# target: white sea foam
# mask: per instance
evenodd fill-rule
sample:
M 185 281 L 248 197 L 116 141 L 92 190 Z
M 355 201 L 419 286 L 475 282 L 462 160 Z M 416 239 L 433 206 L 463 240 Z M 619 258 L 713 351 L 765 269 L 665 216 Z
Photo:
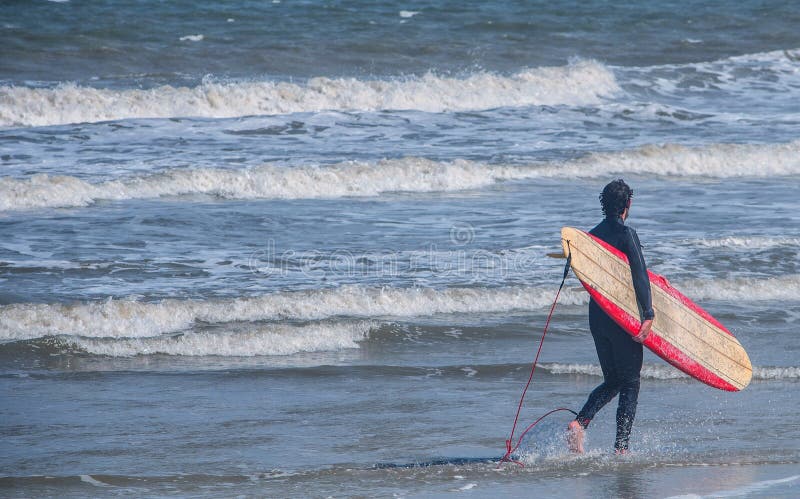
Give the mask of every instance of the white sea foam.
M 695 301 L 712 300 L 755 302 L 762 301 L 800 301 L 800 275 L 795 274 L 769 278 L 752 278 L 706 279 L 696 279 L 673 283 L 681 292 Z
M 567 363 L 542 363 L 540 367 L 552 374 L 575 374 L 602 377 L 602 371 L 600 366 L 595 364 Z M 753 380 L 789 380 L 800 379 L 800 367 L 753 367 Z M 642 378 L 667 380 L 689 378 L 686 374 L 667 364 L 644 364 L 641 373 Z
M 194 88 L 163 86 L 147 90 L 112 90 L 65 84 L 50 89 L 9 86 L 0 86 L 0 126 L 40 126 L 137 118 L 204 117 L 224 118 L 261 114 L 278 114 L 327 110 L 353 110 L 370 111 L 387 109 L 437 112 L 486 109 L 508 106 L 547 105 L 569 104 L 580 105 L 597 103 L 603 97 L 613 94 L 619 90 L 613 74 L 608 68 L 595 61 L 578 61 L 562 67 L 547 67 L 528 69 L 510 76 L 484 72 L 461 78 L 445 77 L 430 73 L 420 77 L 384 80 L 361 80 L 353 78 L 314 78 L 303 84 L 267 81 L 217 83 L 208 81 Z
M 376 196 L 388 192 L 413 192 L 454 191 L 486 187 L 499 181 L 553 177 L 591 178 L 626 173 L 678 176 L 729 177 L 759 177 L 800 174 L 800 139 L 789 143 L 760 145 L 717 144 L 695 148 L 676 145 L 647 146 L 629 151 L 591 154 L 577 161 L 522 165 L 495 165 L 464 160 L 440 162 L 414 157 L 379 161 L 375 163 L 347 162 L 329 166 L 309 166 L 291 167 L 267 165 L 241 170 L 205 168 L 168 170 L 162 173 L 92 184 L 77 177 L 40 174 L 22 179 L 0 177 L 0 210 L 86 206 L 98 200 L 124 200 L 195 194 L 207 194 L 232 199 L 274 199 L 333 198 L 349 196 Z
M 204 39 L 204 35 L 200 34 L 195 34 L 193 35 L 189 35 L 183 36 L 178 39 L 181 41 L 190 41 L 194 42 L 201 41 Z
M 100 481 L 94 478 L 90 475 L 80 475 L 80 480 L 83 482 L 88 483 L 92 485 L 100 487 L 105 487 L 110 485 L 108 484 Z
M 473 110 L 536 105 L 593 105 L 621 91 L 613 71 L 622 74 L 626 82 L 669 93 L 681 92 L 686 78 L 696 78 L 698 73 L 714 75 L 714 88 L 721 87 L 730 91 L 764 89 L 766 80 L 770 91 L 778 95 L 790 95 L 798 83 L 796 60 L 797 49 L 740 55 L 716 61 L 637 68 L 610 68 L 596 61 L 580 60 L 566 66 L 531 68 L 509 75 L 482 72 L 459 78 L 446 77 L 430 73 L 420 77 L 369 80 L 365 79 L 316 77 L 302 84 L 272 81 L 238 81 L 224 82 L 206 81 L 195 87 L 163 86 L 146 90 L 133 89 L 123 90 L 100 89 L 67 83 L 49 89 L 18 86 L 0 86 L 0 126 L 41 126 L 139 118 L 195 117 L 224 118 L 263 114 L 267 115 L 328 110 L 369 111 L 389 109 L 437 112 Z M 201 41 L 202 33 L 180 36 L 181 41 Z M 403 22 L 420 13 L 406 10 L 398 12 Z M 702 41 L 687 39 L 687 43 L 698 43 Z
M 145 302 L 132 299 L 98 301 L 68 305 L 23 303 L 0 306 L 0 340 L 20 340 L 62 335 L 122 338 L 148 337 L 188 330 L 197 321 L 212 323 L 269 320 L 318 320 L 342 316 L 371 318 L 380 317 L 416 317 L 456 313 L 473 314 L 544 309 L 552 303 L 553 291 L 551 287 L 457 288 L 377 288 L 357 286 L 343 286 L 335 289 L 282 292 L 253 297 L 202 301 L 169 299 L 158 302 Z M 798 301 L 800 297 L 800 274 L 766 279 L 750 278 L 714 280 L 695 280 L 676 283 L 678 288 L 694 300 L 771 301 Z M 588 296 L 580 288 L 563 290 L 559 303 L 563 305 L 576 305 L 588 303 Z
M 684 177 L 691 176 L 720 178 L 743 177 L 768 177 L 800 174 L 800 139 L 788 143 L 770 144 L 716 144 L 700 147 L 688 147 L 674 144 L 650 145 L 629 151 L 592 154 L 581 160 L 564 165 L 559 174 L 571 177 L 590 177 L 605 176 L 610 173 L 649 174 Z
M 483 187 L 498 180 L 521 178 L 538 175 L 534 168 L 489 165 L 460 160 L 449 162 L 436 162 L 419 158 L 407 158 L 398 160 L 386 160 L 375 163 L 349 162 L 327 167 L 285 167 L 269 165 L 244 170 L 200 169 L 171 170 L 164 173 L 94 184 L 69 176 L 34 175 L 26 179 L 0 178 L 0 210 L 26 209 L 30 208 L 86 206 L 100 199 L 115 200 L 149 198 L 190 194 L 207 194 L 234 199 L 265 198 L 271 199 L 330 198 L 349 196 L 376 196 L 384 192 L 399 191 L 421 192 L 436 191 L 451 191 Z
M 548 364 L 541 364 L 541 367 L 553 374 L 576 374 L 594 376 L 602 376 L 602 371 L 600 365 L 590 364 L 581 364 L 577 363 L 573 364 L 553 363 Z M 678 379 L 687 377 L 688 376 L 671 366 L 664 364 L 644 364 L 640 375 L 644 378 L 657 379 Z
M 789 246 L 800 246 L 800 237 L 792 237 L 778 236 L 774 237 L 758 236 L 729 236 L 718 238 L 707 238 L 691 240 L 687 241 L 688 244 L 711 248 L 729 248 L 751 250 L 761 250 Z
M 245 357 L 269 355 L 288 355 L 304 352 L 333 351 L 358 348 L 358 342 L 367 338 L 370 331 L 376 325 L 368 321 L 354 322 L 320 323 L 303 326 L 293 326 L 277 324 L 254 326 L 246 331 L 232 332 L 207 332 L 189 333 L 173 336 L 164 336 L 141 338 L 97 338 L 71 337 L 64 340 L 73 347 L 92 354 L 119 357 L 161 354 L 179 356 L 232 356 Z
M 377 317 L 409 317 L 456 313 L 479 313 L 542 309 L 550 304 L 553 298 L 553 288 L 517 287 L 484 289 L 480 288 L 450 288 L 439 290 L 428 288 L 371 288 L 356 286 L 345 286 L 334 289 L 275 293 L 256 297 L 221 300 L 165 300 L 156 303 L 131 300 L 110 300 L 70 305 L 60 304 L 16 304 L 0 306 L 0 340 L 20 340 L 63 335 L 106 338 L 143 338 L 187 330 L 197 321 L 212 323 L 285 319 L 314 320 L 343 316 L 372 318 Z M 578 304 L 587 302 L 586 294 L 579 291 L 566 290 L 561 294 L 560 304 Z
M 800 379 L 800 367 L 755 367 L 753 370 L 753 376 L 755 379 L 768 380 L 795 379 Z

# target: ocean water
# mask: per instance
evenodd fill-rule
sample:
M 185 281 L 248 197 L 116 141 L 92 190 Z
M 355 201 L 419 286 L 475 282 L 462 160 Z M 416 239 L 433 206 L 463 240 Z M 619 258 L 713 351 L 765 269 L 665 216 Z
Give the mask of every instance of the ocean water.
M 572 2 L 380 2 L 366 1 L 95 2 L 43 0 L 0 4 L 0 494 L 6 497 L 189 496 L 549 497 L 800 497 L 800 397 L 800 30 L 800 10 L 791 2 Z M 623 176 L 636 192 L 629 222 L 639 233 L 649 265 L 724 323 L 746 347 L 755 369 L 752 384 L 740 393 L 720 392 L 690 379 L 647 352 L 631 456 L 612 456 L 614 402 L 600 413 L 588 432 L 588 454 L 574 457 L 564 449 L 565 412 L 547 418 L 524 439 L 518 457 L 526 466 L 498 464 L 564 263 L 546 255 L 560 249 L 559 230 L 565 224 L 589 229 L 601 219 L 597 196 L 606 182 Z M 523 427 L 556 406 L 577 410 L 602 378 L 587 325 L 587 296 L 571 276 L 557 306 L 521 420 Z

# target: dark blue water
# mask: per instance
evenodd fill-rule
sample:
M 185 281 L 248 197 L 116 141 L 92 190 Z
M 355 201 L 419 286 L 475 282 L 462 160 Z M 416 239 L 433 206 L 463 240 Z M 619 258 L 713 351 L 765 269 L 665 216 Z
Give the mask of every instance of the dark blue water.
M 103 86 L 148 86 L 158 82 L 196 81 L 206 75 L 251 78 L 274 77 L 283 79 L 322 76 L 374 76 L 486 70 L 506 72 L 525 67 L 562 65 L 571 57 L 589 58 L 620 66 L 646 66 L 709 61 L 742 54 L 797 48 L 799 14 L 792 2 L 764 1 L 722 2 L 677 1 L 628 3 L 599 1 L 581 2 L 503 2 L 438 1 L 433 3 L 280 1 L 276 2 L 240 1 L 202 6 L 190 1 L 147 1 L 121 5 L 116 2 L 7 2 L 1 7 L 4 21 L 0 41 L 5 49 L 0 78 L 12 82 L 37 81 L 48 82 L 69 81 L 88 82 L 96 76 Z M 200 42 L 180 41 L 181 37 L 203 35 Z

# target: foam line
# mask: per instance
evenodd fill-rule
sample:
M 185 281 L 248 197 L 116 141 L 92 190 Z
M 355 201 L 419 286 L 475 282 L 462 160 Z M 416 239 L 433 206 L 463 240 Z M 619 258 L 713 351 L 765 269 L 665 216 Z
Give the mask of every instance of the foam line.
M 551 374 L 575 374 L 602 377 L 602 371 L 600 365 L 575 363 L 546 363 L 539 366 Z M 786 366 L 782 367 L 753 367 L 753 380 L 795 380 L 800 379 L 800 367 L 794 366 Z M 688 375 L 667 364 L 644 364 L 641 373 L 642 378 L 663 380 L 680 379 L 687 379 Z
M 139 355 L 212 356 L 247 357 L 269 355 L 289 355 L 301 352 L 334 351 L 345 349 L 358 348 L 358 342 L 366 339 L 370 331 L 376 325 L 368 321 L 354 322 L 320 323 L 303 326 L 293 326 L 278 324 L 254 326 L 245 331 L 212 333 L 213 332 L 189 333 L 173 336 L 163 336 L 144 338 L 96 338 L 74 337 L 62 340 L 71 348 L 80 350 L 90 354 L 117 357 L 127 357 Z
M 165 300 L 156 303 L 131 300 L 109 300 L 71 305 L 59 304 L 16 304 L 0 306 L 0 340 L 24 340 L 48 336 L 69 335 L 91 338 L 144 338 L 188 330 L 197 321 L 212 323 L 226 323 L 239 321 L 294 320 L 315 320 L 339 317 L 411 317 L 455 313 L 477 313 L 540 309 L 549 305 L 553 298 L 553 288 L 517 287 L 484 289 L 478 288 L 448 288 L 440 290 L 428 288 L 372 288 L 357 286 L 343 286 L 333 289 L 273 293 L 257 297 L 220 300 Z M 562 304 L 586 303 L 585 293 L 565 289 L 560 300 Z
M 464 160 L 438 161 L 412 157 L 374 162 L 346 162 L 328 166 L 308 166 L 288 167 L 269 164 L 247 169 L 190 168 L 169 170 L 155 174 L 93 183 L 71 176 L 34 175 L 26 178 L 0 177 L 0 210 L 20 210 L 38 208 L 87 206 L 99 200 L 125 200 L 203 194 L 229 199 L 305 199 L 376 196 L 390 192 L 412 192 L 455 191 L 483 188 L 502 181 L 556 177 L 563 178 L 589 178 L 606 177 L 611 174 L 640 174 L 679 177 L 709 177 L 713 178 L 785 176 L 800 175 L 800 139 L 789 143 L 758 145 L 718 144 L 701 147 L 688 147 L 672 144 L 647 146 L 627 151 L 591 154 L 579 160 L 521 165 L 497 165 Z
M 554 295 L 552 287 L 454 288 L 380 288 L 349 285 L 331 289 L 280 292 L 252 297 L 211 300 L 187 300 L 169 299 L 158 302 L 148 302 L 131 299 L 98 301 L 74 304 L 53 304 L 25 303 L 0 306 L 0 341 L 17 341 L 48 336 L 69 335 L 85 337 L 132 338 L 151 337 L 188 330 L 198 321 L 214 324 L 241 321 L 318 320 L 340 317 L 391 318 L 420 317 L 454 313 L 471 314 L 542 310 L 550 305 Z M 767 279 L 747 278 L 679 282 L 675 285 L 695 300 L 707 299 L 741 301 L 797 301 L 800 296 L 800 274 Z M 563 290 L 559 303 L 563 305 L 578 305 L 587 303 L 588 295 L 578 288 Z
M 531 168 L 507 166 L 493 166 L 468 161 L 438 162 L 420 158 L 406 158 L 395 160 L 385 160 L 374 163 L 346 162 L 331 166 L 311 166 L 289 167 L 268 165 L 242 170 L 220 169 L 176 169 L 157 174 L 110 181 L 95 184 L 70 176 L 35 175 L 24 179 L 0 178 L 0 210 L 13 210 L 48 207 L 76 207 L 89 205 L 98 200 L 116 200 L 139 199 L 196 194 L 212 195 L 228 199 L 281 199 L 326 198 L 377 196 L 386 192 L 402 191 L 411 192 L 452 191 L 484 187 L 498 180 L 522 178 L 537 175 Z
M 707 238 L 691 240 L 686 242 L 691 245 L 699 246 L 709 248 L 718 248 L 751 250 L 765 250 L 779 247 L 796 246 L 800 246 L 800 237 L 794 237 L 776 236 L 772 237 L 766 236 L 729 236 L 717 238 Z

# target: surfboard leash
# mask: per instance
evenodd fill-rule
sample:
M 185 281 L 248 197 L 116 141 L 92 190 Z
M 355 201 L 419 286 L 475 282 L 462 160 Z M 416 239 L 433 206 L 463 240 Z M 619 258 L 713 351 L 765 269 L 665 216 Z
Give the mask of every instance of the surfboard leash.
M 577 416 L 577 412 L 563 407 L 554 409 L 544 414 L 526 428 L 520 435 L 515 445 L 512 446 L 515 432 L 524 400 L 533 378 L 548 329 L 561 292 L 563 288 L 571 266 L 571 254 L 570 241 L 566 239 L 568 254 L 561 282 L 549 311 L 535 357 L 531 369 L 529 377 L 521 395 L 509 438 L 505 441 L 506 447 L 506 453 L 500 460 L 499 464 L 506 462 L 511 462 L 523 467 L 525 466 L 522 462 L 511 458 L 512 454 L 518 450 L 525 435 L 540 422 L 551 414 L 562 411 L 570 412 Z

